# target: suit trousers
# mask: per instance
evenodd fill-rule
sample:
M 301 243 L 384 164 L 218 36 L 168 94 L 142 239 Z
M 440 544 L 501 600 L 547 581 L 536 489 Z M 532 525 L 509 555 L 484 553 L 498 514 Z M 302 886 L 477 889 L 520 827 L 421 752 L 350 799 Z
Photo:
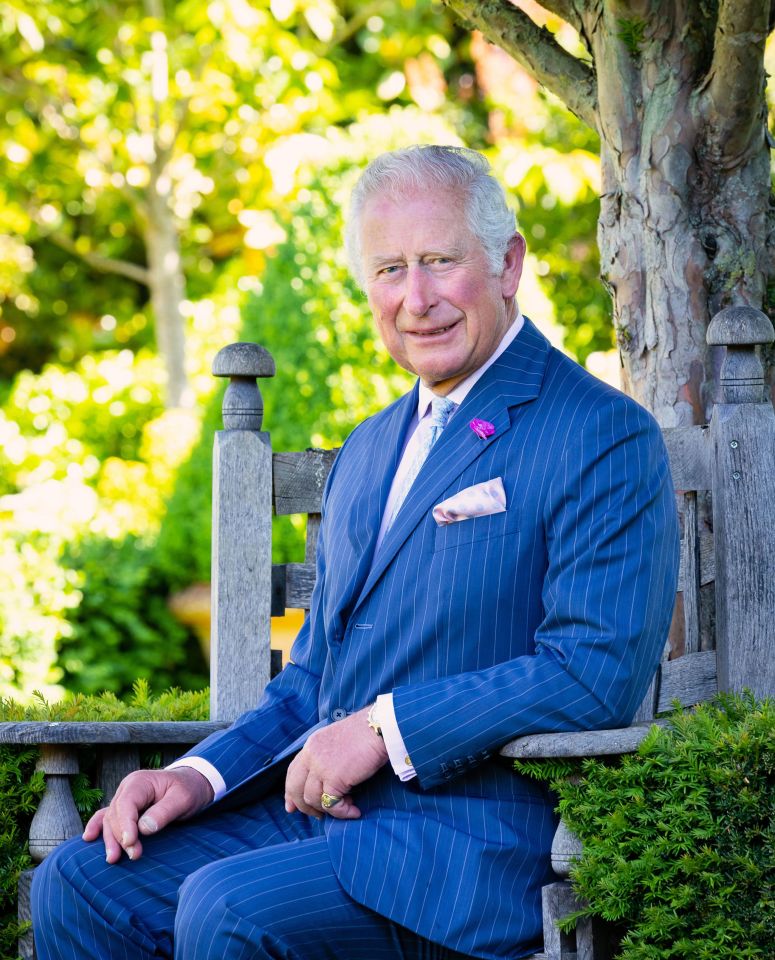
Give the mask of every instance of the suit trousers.
M 322 823 L 301 814 L 286 814 L 281 796 L 275 795 L 235 811 L 203 813 L 190 821 L 171 825 L 155 836 L 143 838 L 143 856 L 134 862 L 124 858 L 115 866 L 105 863 L 103 843 L 74 839 L 59 846 L 35 872 L 32 891 L 35 944 L 39 960 L 147 960 L 160 957 L 182 960 L 450 960 L 464 956 L 431 942 L 356 903 L 344 892 L 333 870 Z

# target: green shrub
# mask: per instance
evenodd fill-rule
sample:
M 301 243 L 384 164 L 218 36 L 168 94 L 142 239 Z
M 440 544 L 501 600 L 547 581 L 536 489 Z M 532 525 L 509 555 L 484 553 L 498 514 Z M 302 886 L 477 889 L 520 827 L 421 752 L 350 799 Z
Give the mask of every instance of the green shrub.
M 550 779 L 560 796 L 559 808 L 568 827 L 581 838 L 584 854 L 571 873 L 575 890 L 587 904 L 576 917 L 586 915 L 621 922 L 625 932 L 618 955 L 624 960 L 760 960 L 772 956 L 775 924 L 775 700 L 759 702 L 749 695 L 723 698 L 688 713 L 676 713 L 665 728 L 654 727 L 636 753 L 614 761 L 594 759 L 583 761 L 580 778 L 562 779 L 557 774 L 571 772 L 571 766 L 517 761 L 519 771 Z
M 17 921 L 17 886 L 20 873 L 32 866 L 27 847 L 29 826 L 44 789 L 44 774 L 34 771 L 38 753 L 36 748 L 2 745 L 0 749 L 0 960 L 17 960 L 16 942 L 21 931 Z M 138 681 L 128 702 L 122 704 L 112 692 L 90 697 L 79 695 L 51 704 L 40 698 L 27 707 L 11 700 L 0 699 L 0 721 L 102 721 L 205 720 L 209 718 L 209 691 L 182 692 L 173 688 L 155 697 L 150 695 L 147 682 Z M 83 818 L 87 818 L 100 804 L 101 794 L 93 785 L 96 766 L 94 750 L 79 750 L 79 761 L 82 773 L 70 780 L 75 801 Z M 142 760 L 151 767 L 159 760 L 149 753 Z
M 136 676 L 146 678 L 153 690 L 159 691 L 178 683 L 187 688 L 201 688 L 207 685 L 209 672 L 197 640 L 171 613 L 167 602 L 170 586 L 153 567 L 154 546 L 131 535 L 118 542 L 106 538 L 88 537 L 67 547 L 63 559 L 63 567 L 77 569 L 81 575 L 81 602 L 69 615 L 69 633 L 60 640 L 58 664 L 63 671 L 61 682 L 70 692 L 91 694 L 108 689 L 121 696 L 129 693 Z

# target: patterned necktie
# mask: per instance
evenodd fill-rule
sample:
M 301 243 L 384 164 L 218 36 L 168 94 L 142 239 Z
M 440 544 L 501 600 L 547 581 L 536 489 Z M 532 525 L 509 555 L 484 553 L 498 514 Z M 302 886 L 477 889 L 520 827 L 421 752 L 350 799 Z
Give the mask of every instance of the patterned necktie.
M 431 415 L 427 422 L 423 420 L 418 428 L 424 430 L 424 434 L 419 444 L 404 476 L 389 522 L 385 529 L 385 533 L 391 527 L 403 503 L 431 449 L 438 439 L 457 405 L 446 397 L 434 397 L 431 403 Z

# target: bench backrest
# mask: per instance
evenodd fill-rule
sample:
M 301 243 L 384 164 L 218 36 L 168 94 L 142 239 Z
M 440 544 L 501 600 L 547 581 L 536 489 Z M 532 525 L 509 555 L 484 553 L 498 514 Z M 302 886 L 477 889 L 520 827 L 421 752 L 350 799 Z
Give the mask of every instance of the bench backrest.
M 674 624 L 662 664 L 635 719 L 641 722 L 669 709 L 675 700 L 686 707 L 712 697 L 719 690 L 750 689 L 759 696 L 775 694 L 775 413 L 766 392 L 758 346 L 773 340 L 772 326 L 765 315 L 749 307 L 733 307 L 718 313 L 708 330 L 709 343 L 726 347 L 719 394 L 709 425 L 664 429 L 682 523 L 681 563 Z M 270 616 L 282 614 L 287 607 L 308 609 L 314 581 L 314 557 L 323 488 L 336 451 L 310 450 L 299 453 L 272 453 L 268 434 L 262 431 L 262 402 L 255 378 L 274 375 L 274 363 L 267 351 L 255 344 L 233 344 L 218 353 L 212 372 L 232 378 L 224 400 L 224 429 L 216 436 L 214 466 L 213 631 L 211 646 L 212 718 L 231 719 L 254 704 L 271 673 Z M 281 514 L 308 514 L 305 562 L 271 567 L 271 511 Z

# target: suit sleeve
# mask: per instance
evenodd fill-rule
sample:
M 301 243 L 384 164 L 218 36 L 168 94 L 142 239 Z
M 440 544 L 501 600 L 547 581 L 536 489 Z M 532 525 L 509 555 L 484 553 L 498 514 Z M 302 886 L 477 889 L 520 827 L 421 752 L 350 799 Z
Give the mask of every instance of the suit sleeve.
M 314 611 L 324 588 L 325 570 L 323 531 L 321 526 L 317 548 L 316 582 L 311 603 L 312 615 L 307 617 L 292 647 L 290 661 L 279 674 L 268 683 L 257 707 L 240 716 L 230 727 L 210 736 L 180 758 L 200 757 L 213 766 L 223 778 L 227 790 L 257 774 L 280 752 L 317 724 L 320 686 L 326 654 L 325 642 L 316 637 L 312 627 L 315 620 Z
M 397 721 L 422 787 L 433 787 L 466 772 L 516 736 L 532 733 L 615 727 L 630 722 L 659 661 L 670 623 L 678 571 L 678 538 L 674 494 L 661 432 L 652 417 L 635 403 L 621 396 L 593 411 L 563 455 L 549 485 L 542 515 L 548 559 L 542 591 L 543 619 L 535 634 L 535 653 L 475 671 L 395 688 L 393 700 Z

